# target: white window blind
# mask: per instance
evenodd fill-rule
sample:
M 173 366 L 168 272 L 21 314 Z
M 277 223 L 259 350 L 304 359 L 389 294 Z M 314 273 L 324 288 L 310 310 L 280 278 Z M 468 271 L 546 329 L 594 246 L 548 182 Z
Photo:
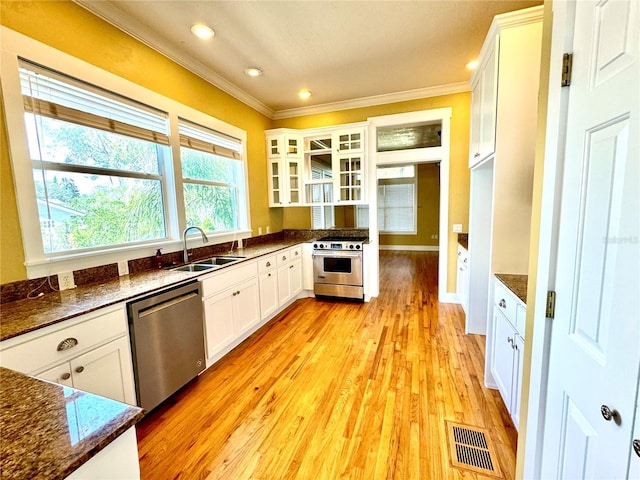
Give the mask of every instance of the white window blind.
M 62 74 L 31 63 L 21 59 L 19 72 L 25 111 L 43 116 L 124 135 L 165 145 L 169 144 L 168 129 L 168 117 L 166 113 Z
M 241 158 L 242 150 L 242 144 L 240 140 L 208 128 L 196 124 L 184 119 L 180 118 L 179 123 L 180 142 L 181 146 L 237 160 Z
M 379 168 L 378 173 L 378 216 L 379 230 L 386 233 L 414 233 L 416 229 L 416 202 L 415 179 L 415 168 L 412 164 L 408 166 Z

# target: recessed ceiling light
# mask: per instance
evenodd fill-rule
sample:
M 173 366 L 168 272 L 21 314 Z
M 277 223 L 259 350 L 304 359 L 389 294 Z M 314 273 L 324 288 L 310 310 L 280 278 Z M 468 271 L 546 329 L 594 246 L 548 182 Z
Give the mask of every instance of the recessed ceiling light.
M 307 99 L 311 96 L 312 92 L 308 90 L 300 90 L 298 93 L 298 94 L 301 99 Z
M 202 24 L 196 24 L 191 27 L 192 33 L 199 38 L 204 39 L 209 39 L 213 37 L 215 33 L 209 26 Z
M 466 64 L 466 68 L 470 70 L 475 70 L 478 66 L 478 62 L 477 60 L 473 60 Z
M 244 73 L 249 76 L 252 77 L 256 77 L 262 75 L 263 71 L 257 68 L 253 67 L 252 68 L 248 68 L 244 70 Z

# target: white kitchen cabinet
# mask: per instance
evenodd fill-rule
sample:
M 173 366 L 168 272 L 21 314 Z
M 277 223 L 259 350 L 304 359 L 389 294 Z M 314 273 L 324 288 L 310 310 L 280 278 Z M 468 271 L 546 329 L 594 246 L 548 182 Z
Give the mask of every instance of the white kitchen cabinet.
M 277 257 L 277 269 L 279 306 L 283 306 L 298 295 L 302 290 L 302 246 L 296 247 L 278 252 Z
M 126 313 L 123 305 L 103 309 L 6 340 L 0 343 L 0 365 L 27 374 L 133 405 L 137 404 Z
M 456 290 L 459 301 L 465 313 L 468 313 L 469 289 L 469 260 L 468 251 L 460 245 L 458 245 L 457 266 L 457 270 Z
M 522 379 L 522 364 L 524 348 L 524 331 L 518 331 L 516 327 L 518 314 L 526 316 L 526 307 L 503 283 L 496 279 L 494 289 L 493 323 L 492 321 L 493 334 L 491 340 L 491 372 L 496 385 L 511 416 L 514 426 L 518 429 L 519 425 Z
M 347 129 L 340 129 L 334 132 L 332 136 L 332 142 L 335 147 L 335 152 L 339 154 L 349 154 L 357 152 L 364 152 L 365 148 L 365 128 L 349 128 Z
M 303 157 L 302 136 L 289 133 L 284 133 L 267 137 L 268 174 L 269 194 L 269 206 L 294 206 L 303 204 L 304 200 L 303 191 Z
M 534 7 L 495 16 L 480 53 L 480 70 L 471 78 L 473 86 L 470 153 L 469 248 L 469 301 L 464 332 L 486 335 L 493 316 L 490 310 L 492 276 L 500 271 L 523 275 L 528 271 L 531 216 L 532 212 L 533 184 L 542 38 L 542 7 Z M 493 384 L 487 362 L 485 373 L 485 384 Z
M 260 315 L 263 320 L 276 312 L 279 306 L 278 287 L 278 281 L 276 265 L 276 255 L 261 258 L 258 261 L 259 280 L 260 300 Z
M 355 153 L 343 154 L 341 153 L 334 155 L 334 184 L 337 189 L 335 197 L 340 204 L 359 203 L 364 199 L 363 189 L 364 181 L 364 153 Z
M 226 268 L 216 273 L 207 275 L 201 279 L 203 298 L 206 353 L 208 359 L 216 358 L 222 353 L 226 353 L 228 347 L 232 345 L 260 321 L 260 300 L 258 280 L 258 269 L 256 261 L 251 261 L 235 266 Z
M 496 52 L 499 47 L 499 36 L 490 36 L 487 48 L 482 50 L 486 52 L 485 57 L 481 59 L 479 67 L 472 79 L 471 121 L 469 159 L 470 169 L 495 152 L 496 124 L 497 94 L 498 85 L 497 80 L 498 66 Z

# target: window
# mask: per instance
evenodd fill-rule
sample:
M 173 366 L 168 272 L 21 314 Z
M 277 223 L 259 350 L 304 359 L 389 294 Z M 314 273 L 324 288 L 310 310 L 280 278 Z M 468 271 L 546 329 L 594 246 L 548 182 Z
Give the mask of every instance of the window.
M 382 167 L 377 168 L 378 186 L 378 227 L 380 232 L 389 233 L 416 233 L 416 194 L 415 189 L 416 181 L 414 164 L 406 166 Z
M 182 169 L 186 224 L 200 227 L 208 231 L 233 231 L 239 227 L 239 205 L 241 201 L 240 195 L 243 176 L 243 165 L 240 160 L 242 148 L 241 141 L 199 125 L 179 119 L 181 169 Z
M 168 118 L 164 113 L 91 87 L 57 73 L 49 71 L 23 61 L 19 70 L 25 113 L 25 124 L 37 201 L 43 248 L 47 254 L 97 248 L 167 238 L 163 194 L 162 160 L 168 153 Z
M 229 124 L 39 43 L 8 35 L 2 46 L 2 93 L 4 100 L 6 127 L 11 140 L 9 144 L 28 278 L 36 278 L 58 272 L 92 267 L 152 255 L 160 246 L 165 253 L 182 250 L 182 231 L 189 225 L 200 225 L 217 244 L 250 236 L 246 162 L 246 131 Z M 27 56 L 29 60 L 19 57 L 14 51 Z M 186 241 L 201 242 L 195 237 Z

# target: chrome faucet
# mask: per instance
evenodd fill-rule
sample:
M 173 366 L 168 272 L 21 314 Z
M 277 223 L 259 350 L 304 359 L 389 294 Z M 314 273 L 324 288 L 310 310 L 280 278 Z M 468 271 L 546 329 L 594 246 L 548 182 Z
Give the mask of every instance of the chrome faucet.
M 183 232 L 183 260 L 185 264 L 189 262 L 187 245 L 186 236 L 188 231 L 192 229 L 196 229 L 201 232 L 203 242 L 208 244 L 208 238 L 205 233 L 200 227 L 194 226 L 188 226 Z

